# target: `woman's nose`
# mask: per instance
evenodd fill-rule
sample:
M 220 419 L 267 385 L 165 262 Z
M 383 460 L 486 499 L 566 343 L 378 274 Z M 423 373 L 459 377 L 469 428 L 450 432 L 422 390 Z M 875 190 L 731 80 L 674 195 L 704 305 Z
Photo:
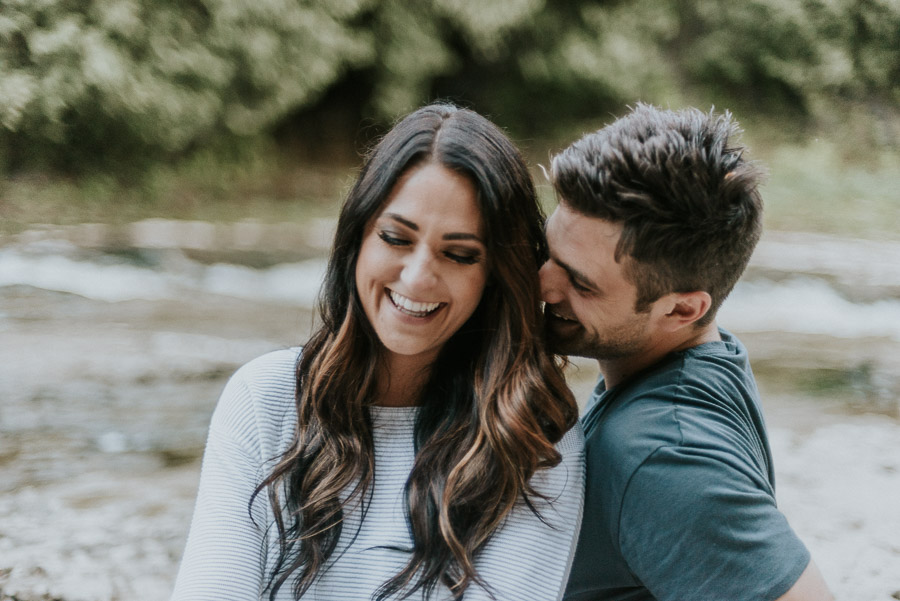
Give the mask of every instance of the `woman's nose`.
M 422 291 L 423 292 L 430 290 L 436 283 L 438 279 L 437 269 L 435 258 L 429 250 L 423 248 L 417 250 L 408 256 L 403 268 L 401 279 L 407 287 L 410 292 Z

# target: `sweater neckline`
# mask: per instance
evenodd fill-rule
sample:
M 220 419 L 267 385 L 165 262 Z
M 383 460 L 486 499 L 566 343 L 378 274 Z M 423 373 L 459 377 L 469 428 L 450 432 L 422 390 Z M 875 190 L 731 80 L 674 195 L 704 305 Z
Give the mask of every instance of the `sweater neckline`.
M 410 406 L 398 407 L 373 405 L 369 407 L 370 414 L 374 426 L 381 428 L 393 426 L 402 427 L 413 427 L 417 418 L 420 408 L 419 406 Z

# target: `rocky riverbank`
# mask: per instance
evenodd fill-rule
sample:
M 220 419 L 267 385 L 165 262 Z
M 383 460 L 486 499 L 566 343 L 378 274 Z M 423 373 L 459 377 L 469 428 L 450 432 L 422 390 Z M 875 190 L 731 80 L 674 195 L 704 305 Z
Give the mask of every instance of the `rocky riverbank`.
M 263 228 L 238 245 L 234 238 L 209 236 L 210 248 L 181 248 L 180 238 L 159 222 L 138 247 L 92 244 L 43 230 L 0 241 L 0 532 L 0 601 L 165 601 L 171 589 L 191 515 L 207 421 L 224 382 L 238 365 L 266 351 L 301 343 L 312 322 L 310 310 L 322 258 L 321 242 L 288 243 Z M 760 375 L 775 457 L 780 505 L 811 550 L 839 600 L 890 601 L 900 595 L 900 419 L 898 415 L 900 320 L 894 321 L 900 281 L 885 248 L 845 240 L 840 260 L 815 262 L 828 245 L 819 238 L 770 236 L 721 318 L 746 341 Z M 570 371 L 570 383 L 583 399 L 596 372 L 589 363 L 578 362 Z M 95 241 L 113 235 L 95 230 Z

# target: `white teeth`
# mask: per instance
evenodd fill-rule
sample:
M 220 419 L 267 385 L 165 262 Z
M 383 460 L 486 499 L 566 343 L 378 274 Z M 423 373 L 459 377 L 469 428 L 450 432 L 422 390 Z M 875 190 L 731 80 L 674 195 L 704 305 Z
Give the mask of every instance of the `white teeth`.
M 441 303 L 437 302 L 431 303 L 417 302 L 400 295 L 392 290 L 389 291 L 390 296 L 395 305 L 405 313 L 419 317 L 427 315 L 437 309 Z
M 564 316 L 551 309 L 550 312 L 554 317 L 567 321 L 573 322 L 577 320 Z

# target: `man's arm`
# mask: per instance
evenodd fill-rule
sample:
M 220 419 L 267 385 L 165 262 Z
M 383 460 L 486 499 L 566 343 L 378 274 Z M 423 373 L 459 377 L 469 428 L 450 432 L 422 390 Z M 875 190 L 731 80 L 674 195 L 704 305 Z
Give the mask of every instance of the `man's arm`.
M 833 601 L 834 597 L 830 592 L 820 572 L 814 562 L 810 561 L 808 565 L 796 582 L 786 593 L 774 601 Z
M 620 551 L 636 579 L 659 601 L 708 601 L 712 599 L 740 599 L 744 601 L 774 601 L 804 580 L 810 564 L 810 555 L 778 509 L 762 475 L 736 459 L 734 454 L 714 448 L 678 446 L 659 447 L 631 477 L 623 499 L 618 535 Z M 818 601 L 829 597 L 801 597 L 781 601 Z

